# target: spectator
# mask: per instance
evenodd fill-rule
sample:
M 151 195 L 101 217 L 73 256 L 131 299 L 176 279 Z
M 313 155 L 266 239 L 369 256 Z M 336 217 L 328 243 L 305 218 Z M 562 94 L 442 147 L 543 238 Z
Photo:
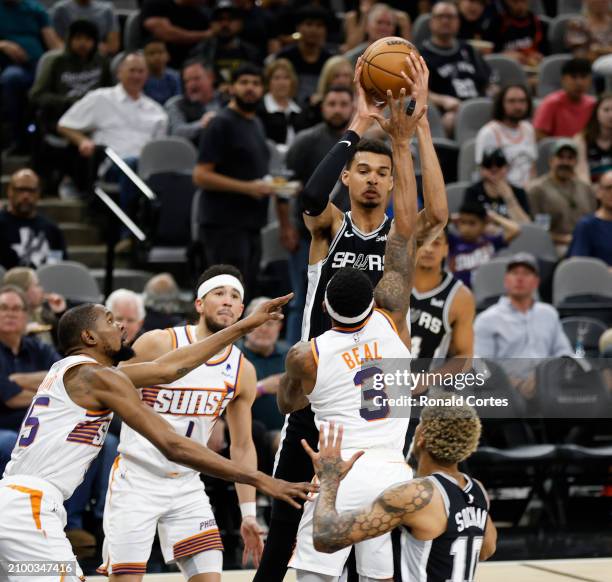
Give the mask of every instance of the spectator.
M 507 85 L 494 97 L 492 113 L 492 120 L 481 128 L 477 135 L 476 142 L 476 161 L 479 165 L 482 160 L 484 151 L 496 148 L 501 148 L 508 163 L 508 180 L 517 186 L 524 188 L 531 179 L 535 178 L 536 174 L 535 163 L 538 155 L 534 129 L 529 120 L 532 114 L 532 104 L 530 95 L 527 88 L 521 85 Z
M 538 301 L 534 297 L 540 283 L 538 264 L 534 256 L 528 253 L 516 253 L 507 265 L 504 283 L 506 294 L 499 301 L 478 315 L 475 321 L 475 355 L 480 358 L 503 359 L 501 364 L 508 373 L 511 381 L 525 397 L 532 398 L 535 392 L 535 380 L 533 370 L 540 359 L 573 355 L 570 343 L 564 332 L 556 309 L 551 305 Z
M 372 39 L 370 43 L 383 37 L 397 35 L 407 39 L 411 39 L 411 21 L 407 13 L 402 10 L 394 10 L 386 4 L 377 3 L 373 0 L 362 0 L 355 9 L 346 13 L 344 22 L 345 36 L 345 42 L 341 49 L 345 52 L 350 51 L 359 45 L 363 45 L 368 37 Z M 381 34 L 382 30 L 386 30 L 386 34 Z M 377 16 L 372 15 L 376 10 Z M 380 7 L 386 9 L 381 12 Z M 357 62 L 356 56 L 353 65 Z M 357 56 L 361 54 L 362 50 Z
M 571 20 L 566 27 L 565 43 L 568 49 L 577 57 L 582 57 L 593 61 L 599 57 L 612 53 L 612 17 L 609 0 L 583 0 L 583 18 Z
M 575 137 L 579 152 L 578 157 L 577 175 L 583 181 L 589 183 L 597 183 L 600 176 L 612 168 L 612 92 L 608 92 L 601 95 L 592 111 L 591 116 L 583 132 Z
M 502 53 L 523 65 L 532 67 L 537 66 L 548 51 L 546 29 L 540 18 L 529 9 L 529 0 L 503 0 L 503 8 L 498 17 L 492 25 L 492 35 L 495 42 L 495 52 Z
M 580 219 L 575 228 L 570 247 L 568 251 L 568 256 L 584 256 L 598 258 L 604 261 L 612 268 L 612 170 L 608 170 L 601 178 L 596 186 L 596 195 L 600 205 L 594 214 L 590 214 Z
M 477 203 L 483 205 L 486 210 L 492 210 L 504 217 L 508 218 L 520 224 L 530 222 L 530 211 L 526 191 L 508 181 L 509 166 L 503 151 L 499 149 L 485 150 L 480 166 L 481 180 L 469 186 L 466 190 L 464 199 L 465 203 Z
M 38 123 L 42 126 L 40 130 L 44 133 L 56 133 L 57 122 L 65 111 L 88 92 L 98 88 L 111 85 L 112 79 L 108 60 L 97 52 L 98 38 L 98 30 L 94 24 L 86 20 L 75 20 L 69 24 L 65 49 L 62 53 L 47 61 L 38 74 L 30 93 L 30 102 L 39 110 Z
M 65 40 L 70 30 L 70 26 L 74 21 L 83 20 L 93 23 L 97 30 L 100 42 L 97 48 L 104 55 L 115 55 L 120 49 L 119 25 L 118 18 L 114 12 L 112 3 L 98 0 L 61 0 L 51 7 L 51 19 L 53 27 L 61 39 Z
M 264 55 L 268 54 L 268 43 L 269 39 L 275 36 L 275 20 L 261 3 L 253 0 L 233 0 L 236 7 L 242 14 L 242 29 L 240 32 L 240 38 L 244 41 L 255 47 L 260 55 Z
M 349 60 L 339 54 L 328 59 L 325 63 L 319 77 L 316 92 L 311 95 L 307 105 L 304 109 L 302 125 L 307 128 L 316 125 L 322 121 L 321 110 L 321 104 L 327 92 L 330 87 L 346 87 L 352 91 L 354 73 L 354 69 Z
M 144 333 L 153 329 L 161 329 L 178 326 L 184 321 L 183 310 L 181 303 L 179 289 L 172 275 L 168 273 L 162 273 L 152 277 L 147 283 L 144 289 L 143 296 L 146 313 L 142 328 L 142 332 Z
M 115 321 L 123 325 L 126 333 L 126 342 L 131 345 L 139 335 L 143 326 L 145 315 L 145 309 L 142 296 L 130 290 L 121 288 L 112 292 L 107 299 L 105 305 L 112 312 Z
M 533 124 L 536 130 L 536 136 L 538 140 L 547 137 L 571 137 L 583 130 L 589 119 L 595 104 L 595 97 L 587 95 L 592 79 L 590 62 L 584 59 L 573 59 L 564 63 L 561 70 L 561 89 L 546 96 L 539 105 L 535 113 Z
M 190 51 L 199 43 L 213 36 L 213 31 L 209 29 L 209 18 L 203 9 L 204 0 L 143 0 L 140 13 L 144 36 L 147 38 L 152 37 L 165 42 L 170 54 L 170 67 L 179 68 L 189 55 Z
M 276 58 L 285 58 L 291 62 L 299 80 L 297 99 L 298 104 L 304 104 L 314 92 L 319 76 L 325 63 L 331 54 L 325 47 L 329 14 L 323 9 L 315 5 L 308 5 L 298 10 L 296 14 L 297 28 L 300 38 L 296 44 L 286 48 L 277 53 Z
M 323 118 L 321 123 L 299 133 L 287 154 L 287 166 L 302 184 L 306 184 L 318 165 L 347 129 L 353 112 L 353 94 L 351 89 L 343 86 L 332 86 L 327 90 L 321 107 Z M 304 223 L 299 202 L 295 209 L 296 213 L 292 221 L 289 221 L 287 203 L 281 206 L 279 213 L 287 212 L 287 217 L 280 221 L 281 231 L 281 243 L 290 253 L 289 260 L 291 287 L 295 295 L 289 306 L 286 335 L 288 343 L 292 345 L 300 339 L 302 318 L 306 297 L 308 260 L 308 255 L 311 236 Z
M 36 271 L 27 267 L 14 267 L 5 273 L 2 284 L 18 287 L 25 293 L 29 311 L 29 323 L 27 329 L 28 334 L 35 334 L 37 339 L 49 345 L 55 345 L 57 327 L 60 317 L 67 310 L 67 305 L 63 296 L 55 293 L 45 293 L 43 288 L 40 284 Z
M 460 25 L 458 38 L 464 40 L 475 40 L 494 41 L 491 30 L 492 18 L 492 10 L 488 9 L 488 4 L 487 0 L 459 0 L 457 4 L 459 12 Z
M 252 65 L 244 65 L 235 71 L 231 88 L 232 98 L 229 105 L 213 118 L 202 134 L 199 161 L 194 171 L 194 180 L 197 186 L 203 188 L 201 218 L 203 242 L 207 264 L 231 264 L 239 268 L 245 279 L 245 288 L 251 293 L 255 293 L 261 253 L 261 230 L 267 222 L 269 196 L 273 193 L 272 185 L 262 179 L 268 173 L 269 153 L 262 124 L 255 112 L 263 93 L 263 78 L 260 69 Z
M 28 318 L 27 298 L 19 288 L 11 286 L 5 286 L 0 289 L 0 474 L 2 474 L 17 440 L 19 430 L 32 398 L 49 369 L 60 357 L 54 349 L 34 338 L 25 336 Z
M 430 24 L 431 38 L 423 43 L 421 53 L 428 65 L 430 72 L 430 99 L 440 110 L 443 115 L 443 125 L 450 136 L 453 130 L 457 111 L 461 101 L 485 95 L 491 78 L 491 70 L 479 54 L 469 45 L 462 41 L 458 40 L 459 22 L 458 10 L 454 3 L 442 1 L 436 3 L 432 9 Z
M 578 151 L 575 142 L 569 139 L 559 139 L 554 146 L 550 160 L 550 171 L 532 182 L 527 189 L 530 205 L 533 215 L 544 214 L 550 216 L 550 232 L 557 249 L 559 256 L 563 256 L 572 238 L 572 233 L 579 219 L 595 209 L 595 201 L 590 186 L 577 178 L 575 173 L 577 162 Z
M 267 138 L 279 145 L 286 147 L 290 146 L 295 137 L 296 131 L 299 131 L 301 109 L 293 99 L 297 91 L 298 80 L 292 65 L 287 59 L 276 59 L 266 67 L 264 75 L 268 90 L 258 108 L 258 114 L 264 126 Z
M 270 321 L 256 329 L 245 337 L 240 347 L 245 357 L 254 365 L 258 379 L 257 388 L 257 396 L 252 408 L 253 418 L 263 423 L 268 431 L 274 431 L 274 439 L 273 450 L 277 449 L 281 429 L 284 423 L 284 415 L 280 414 L 276 401 L 276 395 L 281 377 L 285 369 L 285 360 L 288 350 L 288 346 L 285 342 L 279 341 L 279 335 L 282 328 L 282 321 Z M 270 299 L 265 297 L 257 297 L 250 302 L 245 311 L 246 317 L 263 302 Z
M 144 57 L 139 53 L 130 53 L 124 57 L 119 66 L 118 73 L 119 83 L 113 87 L 96 89 L 77 102 L 63 115 L 58 124 L 58 131 L 78 148 L 80 155 L 85 158 L 90 158 L 95 152 L 96 146 L 109 146 L 131 167 L 136 168 L 139 155 L 144 145 L 153 139 L 166 135 L 167 115 L 162 107 L 143 94 L 143 88 L 147 78 L 147 72 Z M 130 180 L 114 166 L 107 169 L 102 165 L 102 171 L 106 171 L 107 180 L 119 181 L 121 206 L 132 214 L 139 192 Z
M 213 86 L 213 73 L 200 59 L 189 59 L 184 64 L 181 72 L 184 94 L 173 97 L 165 104 L 169 125 L 169 134 L 186 138 L 198 145 L 202 130 L 221 106 Z
M 35 172 L 28 168 L 16 171 L 10 178 L 8 186 L 8 208 L 0 210 L 0 264 L 7 269 L 20 265 L 36 268 L 46 263 L 56 262 L 67 258 L 65 242 L 62 232 L 54 222 L 39 214 L 37 209 L 40 193 L 40 183 L 39 178 Z
M 243 13 L 234 4 L 231 0 L 221 0 L 214 10 L 212 15 L 211 30 L 214 35 L 205 40 L 195 48 L 193 54 L 202 59 L 207 65 L 212 67 L 215 73 L 216 81 L 224 89 L 231 81 L 233 72 L 237 70 L 241 65 L 248 63 L 260 63 L 261 56 L 257 48 L 242 40 L 239 36 L 243 25 Z
M 356 64 L 358 59 L 365 51 L 369 45 L 385 37 L 393 36 L 395 32 L 397 24 L 397 13 L 386 4 L 378 3 L 372 6 L 367 14 L 365 29 L 365 35 L 362 35 L 362 41 L 358 44 L 346 52 L 344 56 L 350 61 L 353 68 Z
M 464 202 L 460 209 L 456 222 L 457 232 L 448 231 L 449 256 L 448 254 L 449 267 L 456 277 L 469 287 L 471 286 L 473 272 L 480 266 L 488 262 L 496 252 L 503 248 L 520 233 L 520 226 L 515 222 L 503 217 L 491 210 L 486 210 L 481 204 Z M 486 233 L 487 217 L 495 224 L 502 228 L 502 234 L 490 234 Z
M 181 94 L 181 84 L 179 72 L 168 67 L 169 55 L 165 43 L 155 39 L 151 39 L 145 44 L 144 51 L 143 50 L 148 72 L 148 77 L 143 89 L 144 94 L 163 106 L 170 98 Z
M 0 84 L 2 92 L 2 101 L 5 118 L 10 125 L 12 142 L 10 149 L 16 153 L 28 152 L 25 140 L 25 116 L 27 104 L 27 93 L 34 80 L 35 67 L 39 59 L 46 50 L 62 48 L 63 44 L 51 26 L 49 17 L 44 7 L 35 0 L 0 1 Z

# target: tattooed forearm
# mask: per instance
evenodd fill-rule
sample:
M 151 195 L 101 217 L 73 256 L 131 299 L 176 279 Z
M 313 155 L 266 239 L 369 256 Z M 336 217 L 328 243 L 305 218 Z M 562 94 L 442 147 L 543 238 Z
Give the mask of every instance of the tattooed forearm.
M 428 506 L 433 496 L 433 485 L 428 479 L 420 480 L 391 487 L 382 493 L 369 508 L 338 513 L 335 506 L 339 479 L 334 477 L 321 479 L 321 488 L 316 504 L 314 520 L 314 545 L 316 550 L 328 553 L 332 553 L 357 542 L 376 537 L 390 531 L 408 519 L 413 514 Z
M 398 233 L 393 225 L 387 239 L 385 254 L 385 262 L 384 275 L 376 287 L 374 295 L 377 306 L 392 312 L 403 311 L 408 312 L 415 262 L 416 247 L 414 235 L 408 239 Z

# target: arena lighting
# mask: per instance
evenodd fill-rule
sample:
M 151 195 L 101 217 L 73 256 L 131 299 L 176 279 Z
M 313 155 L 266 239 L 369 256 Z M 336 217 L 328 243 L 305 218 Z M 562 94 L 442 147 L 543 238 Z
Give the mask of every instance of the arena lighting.
M 107 157 L 128 177 L 149 200 L 153 201 L 157 199 L 156 195 L 140 177 L 133 171 L 113 149 L 109 147 L 105 147 L 104 151 Z

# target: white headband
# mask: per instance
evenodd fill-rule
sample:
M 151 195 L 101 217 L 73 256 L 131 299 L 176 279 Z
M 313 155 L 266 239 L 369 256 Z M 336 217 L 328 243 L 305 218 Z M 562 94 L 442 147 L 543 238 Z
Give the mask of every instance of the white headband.
M 363 320 L 372 310 L 374 306 L 374 301 L 373 297 L 367 308 L 360 314 L 354 317 L 349 317 L 343 316 L 334 311 L 329 302 L 326 290 L 324 301 L 328 314 L 336 321 L 340 323 L 347 324 L 352 324 L 357 323 Z
M 203 298 L 208 293 L 214 289 L 219 287 L 228 286 L 238 291 L 242 301 L 244 298 L 244 287 L 238 279 L 232 275 L 226 274 L 222 274 L 207 280 L 200 285 L 197 291 L 197 298 Z

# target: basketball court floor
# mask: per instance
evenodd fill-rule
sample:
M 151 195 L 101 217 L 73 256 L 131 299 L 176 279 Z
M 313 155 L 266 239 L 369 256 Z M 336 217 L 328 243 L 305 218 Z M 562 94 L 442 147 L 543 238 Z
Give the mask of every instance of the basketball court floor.
M 510 562 L 493 562 L 480 564 L 476 575 L 475 582 L 567 582 L 571 580 L 582 582 L 612 582 L 612 557 L 603 559 L 553 560 Z M 226 571 L 222 578 L 222 582 L 249 582 L 253 579 L 254 571 Z M 151 574 L 144 577 L 144 582 L 183 582 L 182 574 Z M 87 577 L 88 582 L 107 582 L 108 578 L 100 577 Z M 291 572 L 285 577 L 285 582 L 295 582 L 295 576 Z

